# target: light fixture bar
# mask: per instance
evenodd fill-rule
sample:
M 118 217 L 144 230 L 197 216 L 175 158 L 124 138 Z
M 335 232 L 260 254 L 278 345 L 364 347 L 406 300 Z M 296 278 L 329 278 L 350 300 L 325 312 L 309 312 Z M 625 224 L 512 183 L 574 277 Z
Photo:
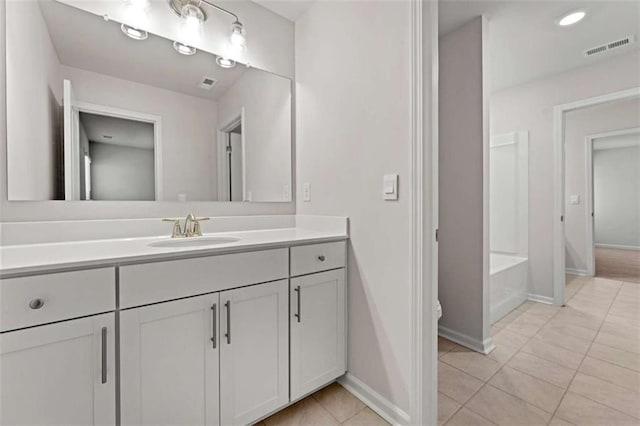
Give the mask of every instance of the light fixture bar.
M 232 12 L 217 5 L 207 0 L 200 0 L 201 5 L 203 3 L 211 7 L 229 15 L 230 16 L 234 18 L 235 22 L 240 23 L 238 16 Z

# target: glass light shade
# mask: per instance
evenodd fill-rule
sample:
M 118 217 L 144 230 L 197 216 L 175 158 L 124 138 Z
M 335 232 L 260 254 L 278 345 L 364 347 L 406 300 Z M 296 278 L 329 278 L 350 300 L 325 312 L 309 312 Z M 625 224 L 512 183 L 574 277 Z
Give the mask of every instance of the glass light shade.
M 225 68 L 231 68 L 235 67 L 236 63 L 234 60 L 219 56 L 216 58 L 216 62 L 220 67 Z
M 175 41 L 173 44 L 174 49 L 179 53 L 183 55 L 190 56 L 195 54 L 197 50 L 195 47 L 189 46 L 185 44 Z
M 205 18 L 201 9 L 193 4 L 186 4 L 181 11 L 182 20 L 181 29 L 180 29 L 182 38 L 187 41 L 195 44 L 202 38 L 203 32 L 202 24 Z
M 131 38 L 135 40 L 143 40 L 147 39 L 148 35 L 146 31 L 132 27 L 132 26 L 126 24 L 122 24 L 121 27 L 121 31 L 126 35 Z

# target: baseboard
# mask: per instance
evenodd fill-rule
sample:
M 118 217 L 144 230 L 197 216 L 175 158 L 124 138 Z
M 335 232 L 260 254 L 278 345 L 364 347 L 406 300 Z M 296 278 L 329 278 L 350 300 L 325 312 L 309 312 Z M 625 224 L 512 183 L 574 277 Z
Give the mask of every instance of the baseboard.
M 623 250 L 640 251 L 640 247 L 638 246 L 619 245 L 613 244 L 606 244 L 596 243 L 594 247 L 603 248 L 619 249 Z
M 388 422 L 394 425 L 408 425 L 410 422 L 410 416 L 404 411 L 351 374 L 347 373 L 338 380 L 342 386 L 359 399 Z
M 565 268 L 565 273 L 574 275 L 585 276 L 590 276 L 590 275 L 587 270 L 578 269 L 570 268 Z
M 477 352 L 487 354 L 491 352 L 495 347 L 491 338 L 491 336 L 483 341 L 473 338 L 467 335 L 450 329 L 439 324 L 438 329 L 438 334 L 447 339 Z
M 527 298 L 528 300 L 540 303 L 549 304 L 554 304 L 554 298 L 535 294 L 528 293 L 530 294 L 527 294 Z

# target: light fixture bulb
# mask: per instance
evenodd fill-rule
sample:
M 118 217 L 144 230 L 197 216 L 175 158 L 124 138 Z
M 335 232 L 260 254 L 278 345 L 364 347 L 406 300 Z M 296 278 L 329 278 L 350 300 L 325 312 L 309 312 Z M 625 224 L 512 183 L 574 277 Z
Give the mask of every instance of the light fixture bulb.
M 581 11 L 576 11 L 569 13 L 565 15 L 557 21 L 557 25 L 562 26 L 569 26 L 575 24 L 580 21 L 586 16 L 586 12 L 583 10 L 579 10 Z
M 232 24 L 231 28 L 230 39 L 230 43 L 233 48 L 238 49 L 244 50 L 246 47 L 246 32 L 243 26 L 240 22 L 237 21 Z
M 144 28 L 148 25 L 150 20 L 149 15 L 149 11 L 150 5 L 148 0 L 127 0 L 127 6 L 125 10 L 125 22 L 136 28 Z
M 135 40 L 144 40 L 148 38 L 148 34 L 145 30 L 138 29 L 126 24 L 122 24 L 121 27 L 121 31 L 126 35 L 131 38 Z
M 197 51 L 196 47 L 189 46 L 185 44 L 175 41 L 173 44 L 174 49 L 179 53 L 188 56 L 194 55 Z
M 181 37 L 191 43 L 196 44 L 202 37 L 202 24 L 205 20 L 205 16 L 202 10 L 197 6 L 193 4 L 186 4 L 181 11 L 182 22 L 181 31 Z
M 216 57 L 216 62 L 220 67 L 228 69 L 231 68 L 235 67 L 236 63 L 234 60 L 226 58 L 219 56 Z

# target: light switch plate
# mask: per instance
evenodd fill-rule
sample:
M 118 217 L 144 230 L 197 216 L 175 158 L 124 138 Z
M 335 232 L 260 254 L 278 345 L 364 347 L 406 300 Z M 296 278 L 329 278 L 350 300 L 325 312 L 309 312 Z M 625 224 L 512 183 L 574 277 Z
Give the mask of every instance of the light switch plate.
M 310 183 L 304 183 L 303 186 L 303 201 L 306 202 L 310 202 L 311 200 L 311 194 Z
M 383 176 L 383 199 L 389 201 L 398 200 L 398 174 L 387 174 Z
M 580 203 L 580 196 L 578 195 L 571 195 L 570 198 L 570 204 L 575 205 L 581 204 Z

